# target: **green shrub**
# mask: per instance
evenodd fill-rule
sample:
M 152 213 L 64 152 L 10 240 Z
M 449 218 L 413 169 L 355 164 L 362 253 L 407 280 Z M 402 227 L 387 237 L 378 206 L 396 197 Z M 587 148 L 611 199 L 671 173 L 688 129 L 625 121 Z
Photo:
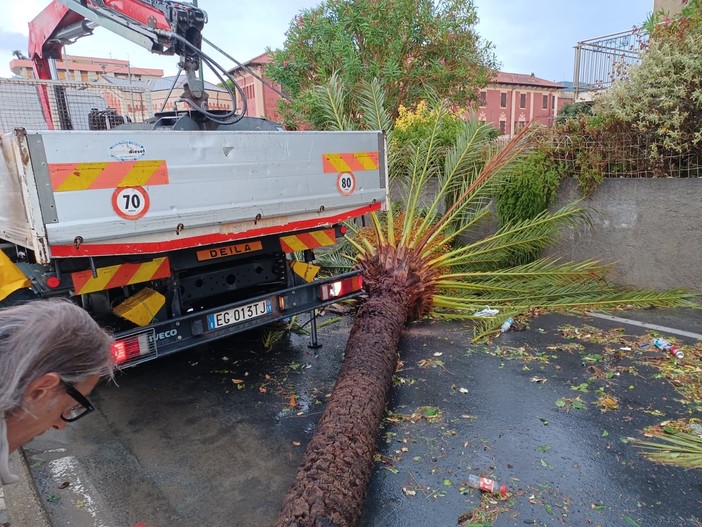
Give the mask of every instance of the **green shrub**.
M 436 105 L 430 108 L 426 101 L 420 101 L 414 109 L 408 109 L 403 106 L 399 106 L 399 115 L 394 124 L 392 135 L 392 147 L 394 151 L 393 175 L 407 175 L 411 154 L 413 148 L 431 137 L 436 119 L 440 110 Z M 430 170 L 441 168 L 444 156 L 449 147 L 454 144 L 463 127 L 463 122 L 460 116 L 455 112 L 445 110 L 439 121 L 439 126 L 436 138 L 437 145 L 431 160 Z
M 536 149 L 517 164 L 514 170 L 504 177 L 502 184 L 495 198 L 495 204 L 498 215 L 502 224 L 532 219 L 545 210 L 555 199 L 564 169 L 564 165 L 555 162 L 550 153 L 550 145 L 546 142 L 541 142 Z

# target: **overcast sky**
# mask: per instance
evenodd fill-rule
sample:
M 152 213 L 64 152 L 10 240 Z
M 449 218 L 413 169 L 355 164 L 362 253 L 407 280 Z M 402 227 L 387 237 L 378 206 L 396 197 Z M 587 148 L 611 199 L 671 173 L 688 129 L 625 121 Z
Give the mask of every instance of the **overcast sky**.
M 574 45 L 579 41 L 630 29 L 641 23 L 652 10 L 653 0 L 475 0 L 480 20 L 478 31 L 482 37 L 493 43 L 502 71 L 530 74 L 553 81 L 572 80 Z M 283 45 L 286 31 L 293 16 L 300 11 L 318 4 L 320 0 L 256 0 L 244 3 L 219 0 L 199 0 L 199 6 L 208 12 L 209 21 L 202 34 L 241 62 L 261 54 L 267 46 L 277 48 Z M 66 48 L 69 54 L 125 59 L 135 66 L 161 68 L 167 76 L 177 72 L 177 58 L 154 55 L 100 27 L 93 36 L 87 37 Z M 48 0 L 0 0 L 0 77 L 10 77 L 9 63 L 16 48 L 27 54 L 27 23 L 48 4 Z M 202 48 L 224 67 L 230 68 L 235 65 L 205 44 Z

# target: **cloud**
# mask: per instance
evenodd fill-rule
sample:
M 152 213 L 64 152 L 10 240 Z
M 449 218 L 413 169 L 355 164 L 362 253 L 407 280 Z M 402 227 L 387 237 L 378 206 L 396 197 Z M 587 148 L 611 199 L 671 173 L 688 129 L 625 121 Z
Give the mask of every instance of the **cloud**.
M 10 52 L 16 49 L 21 50 L 25 55 L 27 52 L 27 37 L 20 33 L 0 30 L 0 50 L 10 50 Z

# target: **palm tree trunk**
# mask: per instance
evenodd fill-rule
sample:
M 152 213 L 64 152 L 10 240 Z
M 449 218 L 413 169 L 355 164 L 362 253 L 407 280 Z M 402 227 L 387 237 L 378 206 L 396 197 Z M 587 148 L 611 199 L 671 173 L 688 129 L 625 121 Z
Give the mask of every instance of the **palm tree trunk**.
M 276 527 L 350 527 L 357 524 L 361 515 L 373 466 L 373 457 L 376 450 L 379 431 L 398 358 L 398 346 L 402 330 L 407 320 L 409 309 L 408 294 L 404 289 L 388 288 L 382 294 L 373 296 L 361 307 L 351 329 L 341 369 L 334 389 L 284 502 Z

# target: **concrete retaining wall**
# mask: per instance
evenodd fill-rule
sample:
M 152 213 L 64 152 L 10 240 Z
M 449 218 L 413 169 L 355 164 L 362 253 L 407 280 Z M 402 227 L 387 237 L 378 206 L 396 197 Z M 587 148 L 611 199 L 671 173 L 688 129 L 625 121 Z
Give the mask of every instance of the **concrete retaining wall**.
M 617 262 L 608 276 L 616 284 L 655 289 L 683 288 L 702 292 L 702 178 L 692 179 L 608 179 L 589 197 L 582 202 L 583 206 L 591 211 L 592 228 L 566 232 L 557 246 L 547 252 L 567 259 L 580 260 L 591 258 L 607 262 Z M 563 204 L 580 198 L 576 180 L 568 179 L 563 181 L 559 192 L 558 203 Z

